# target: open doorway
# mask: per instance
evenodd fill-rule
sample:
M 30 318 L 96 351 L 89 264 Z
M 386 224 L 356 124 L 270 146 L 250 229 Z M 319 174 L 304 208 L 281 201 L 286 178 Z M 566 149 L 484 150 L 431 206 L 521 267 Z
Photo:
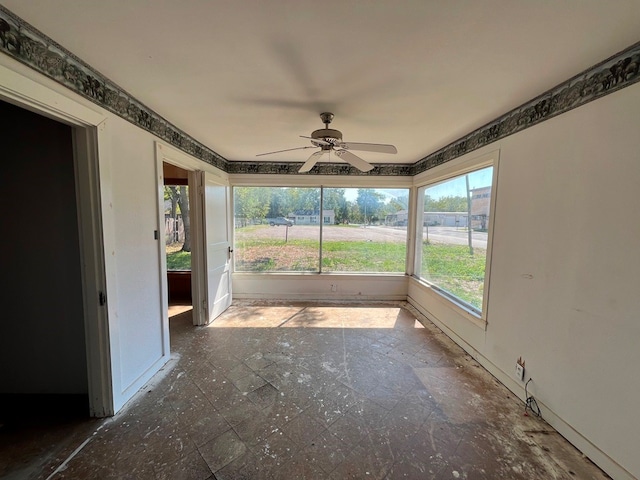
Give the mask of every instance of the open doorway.
M 82 243 L 80 238 L 73 127 L 0 100 L 0 140 L 3 150 L 3 169 L 0 196 L 3 212 L 2 270 L 4 279 L 0 297 L 3 313 L 0 323 L 0 407 L 0 451 L 11 453 L 10 447 L 18 445 L 37 458 L 44 445 L 42 439 L 57 445 L 63 444 L 71 432 L 90 422 L 89 385 L 83 290 L 82 259 Z M 0 464 L 11 465 L 10 458 L 3 458 Z M 31 468 L 24 465 L 15 468 Z
M 164 194 L 164 241 L 166 257 L 169 318 L 186 312 L 193 309 L 192 282 L 192 253 L 191 212 L 188 171 L 172 164 L 163 161 Z
M 186 184 L 189 198 L 188 217 L 191 246 L 191 283 L 183 281 L 184 288 L 191 287 L 192 322 L 195 325 L 205 325 L 210 323 L 231 304 L 231 274 L 232 252 L 230 240 L 230 192 L 228 175 L 167 145 L 157 142 L 156 147 L 158 182 L 159 227 L 164 226 L 170 213 L 169 194 L 165 199 L 165 186 Z M 166 304 L 175 303 L 169 299 L 170 280 L 163 275 L 163 293 Z M 168 269 L 165 246 L 161 241 L 159 252 L 164 270 Z M 166 273 L 167 277 L 179 277 L 179 275 Z M 174 222 L 178 231 L 182 228 L 178 222 Z M 185 293 L 185 289 L 173 293 Z M 181 275 L 188 278 L 188 274 Z

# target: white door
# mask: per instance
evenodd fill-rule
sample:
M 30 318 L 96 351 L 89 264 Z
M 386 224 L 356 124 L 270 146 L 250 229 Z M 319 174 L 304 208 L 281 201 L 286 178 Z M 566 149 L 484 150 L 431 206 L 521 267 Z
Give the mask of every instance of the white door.
M 201 172 L 203 214 L 204 260 L 205 271 L 204 280 L 204 297 L 205 323 L 210 323 L 229 307 L 231 303 L 231 251 L 229 217 L 229 187 L 223 183 L 223 180 L 208 172 Z

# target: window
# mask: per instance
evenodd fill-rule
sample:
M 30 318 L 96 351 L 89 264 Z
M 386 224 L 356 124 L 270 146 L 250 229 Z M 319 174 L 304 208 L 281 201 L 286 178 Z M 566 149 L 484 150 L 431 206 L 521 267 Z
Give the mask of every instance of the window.
M 165 230 L 166 258 L 168 271 L 191 271 L 191 242 L 189 214 L 189 201 L 188 186 L 184 185 L 165 185 L 164 190 Z
M 235 246 L 235 272 L 340 272 L 405 273 L 406 258 L 408 189 L 378 189 L 267 187 L 234 187 Z
M 418 222 L 418 235 L 419 243 L 416 252 L 416 276 L 432 285 L 436 290 L 462 304 L 478 314 L 482 313 L 483 305 L 488 239 L 488 229 L 491 207 L 491 196 L 493 173 L 493 166 L 489 166 L 430 185 L 420 188 L 418 194 L 418 203 L 423 206 L 422 222 Z
M 406 269 L 406 245 L 407 237 L 408 189 L 367 189 L 345 188 L 325 188 L 323 191 L 324 215 L 329 217 L 330 221 L 325 221 L 322 232 L 322 271 L 330 272 L 404 273 Z
M 319 268 L 320 225 L 317 218 L 320 201 L 320 188 L 240 187 L 234 187 L 233 192 L 234 197 L 235 239 L 234 252 L 236 272 L 317 272 Z

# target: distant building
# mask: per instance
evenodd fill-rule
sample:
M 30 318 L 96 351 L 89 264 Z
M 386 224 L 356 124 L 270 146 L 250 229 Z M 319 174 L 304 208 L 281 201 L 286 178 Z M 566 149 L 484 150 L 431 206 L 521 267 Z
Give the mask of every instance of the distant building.
M 487 230 L 490 211 L 491 186 L 479 188 L 470 190 L 471 196 L 471 227 L 476 230 Z
M 319 211 L 306 210 L 295 211 L 292 215 L 288 215 L 287 218 L 291 219 L 295 218 L 295 225 L 319 225 L 320 221 L 320 216 Z M 334 210 L 323 210 L 322 215 L 322 220 L 324 224 L 332 225 L 335 224 L 335 214 Z
M 467 212 L 424 212 L 423 217 L 423 226 L 435 226 L 458 227 L 467 227 L 468 216 Z
M 385 215 L 385 225 L 390 226 L 406 226 L 408 222 L 408 210 L 401 210 L 391 214 Z

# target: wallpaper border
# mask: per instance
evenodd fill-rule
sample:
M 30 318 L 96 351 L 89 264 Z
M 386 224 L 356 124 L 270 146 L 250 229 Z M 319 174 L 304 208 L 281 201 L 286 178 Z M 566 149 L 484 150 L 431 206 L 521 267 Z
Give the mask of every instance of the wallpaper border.
M 130 94 L 67 50 L 1 5 L 0 6 L 0 51 L 66 87 L 101 107 L 164 140 L 168 143 L 193 156 L 224 171 L 228 170 L 228 160 L 196 140 L 130 95 Z

